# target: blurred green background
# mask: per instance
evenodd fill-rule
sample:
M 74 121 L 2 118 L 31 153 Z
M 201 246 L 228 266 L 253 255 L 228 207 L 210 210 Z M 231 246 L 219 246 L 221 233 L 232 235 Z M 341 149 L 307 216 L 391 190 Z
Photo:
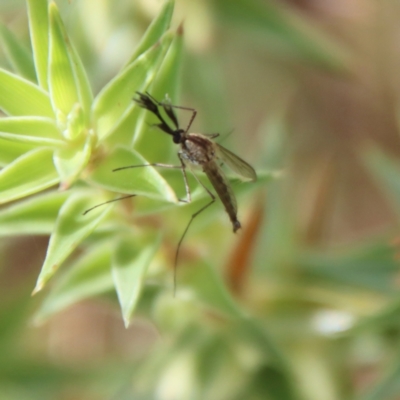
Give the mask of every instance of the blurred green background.
M 169 289 L 159 294 L 148 287 L 131 328 L 125 329 L 113 294 L 78 303 L 36 327 L 32 317 L 46 295 L 30 297 L 45 254 L 48 237 L 2 237 L 0 252 L 0 400 L 41 399 L 166 399 L 248 400 L 264 399 L 343 400 L 400 399 L 400 311 L 398 254 L 399 248 L 400 174 L 398 126 L 400 85 L 398 74 L 400 63 L 399 36 L 400 4 L 391 1 L 345 0 L 330 1 L 314 0 L 259 1 L 253 0 L 176 0 L 173 30 L 183 21 L 185 45 L 180 80 L 180 104 L 198 109 L 193 131 L 222 134 L 223 144 L 251 163 L 257 171 L 276 170 L 277 179 L 267 185 L 259 185 L 238 198 L 239 214 L 244 230 L 234 236 L 222 208 L 218 217 L 225 229 L 215 246 L 205 218 L 187 239 L 183 253 L 186 263 L 181 273 L 181 282 L 201 281 L 206 289 L 199 300 L 182 290 L 174 297 Z M 162 2 L 155 0 L 57 0 L 66 29 L 83 60 L 95 94 L 125 64 L 149 23 L 157 14 Z M 0 0 L 1 23 L 29 46 L 29 33 L 24 0 Z M 210 282 L 210 274 L 201 272 L 208 267 L 221 277 L 241 315 L 226 317 L 213 310 L 213 304 L 231 301 L 207 297 L 207 289 L 220 281 Z M 0 66 L 9 69 L 4 47 L 0 46 Z M 174 252 L 176 241 L 171 239 L 168 251 Z

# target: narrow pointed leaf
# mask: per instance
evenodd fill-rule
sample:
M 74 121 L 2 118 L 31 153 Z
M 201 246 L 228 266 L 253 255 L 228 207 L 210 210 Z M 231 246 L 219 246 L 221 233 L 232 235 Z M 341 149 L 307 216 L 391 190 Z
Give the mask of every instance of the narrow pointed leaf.
M 36 147 L 35 145 L 26 143 L 12 141 L 0 137 L 0 166 L 4 166 L 12 162 L 19 157 L 24 154 L 32 150 Z
M 29 24 L 30 33 L 37 78 L 40 86 L 46 91 L 48 88 L 48 47 L 49 37 L 48 4 L 48 0 L 27 0 Z
M 143 54 L 133 63 L 114 78 L 99 94 L 94 101 L 93 110 L 94 116 L 97 123 L 96 131 L 100 139 L 104 139 L 112 130 L 115 124 L 119 122 L 120 118 L 126 115 L 134 105 L 132 99 L 136 91 L 141 91 L 145 90 L 154 77 L 160 62 L 168 49 L 172 39 L 171 35 L 166 34 L 161 41 L 155 45 Z
M 135 148 L 149 159 L 159 159 L 161 148 L 164 153 L 170 151 L 172 142 L 170 137 L 163 135 L 157 137 L 157 142 L 149 146 L 148 127 L 146 123 L 148 112 L 142 109 L 134 102 L 124 116 L 114 127 L 108 140 L 114 144 L 124 144 L 130 146 L 134 144 Z M 151 93 L 155 98 L 164 99 L 166 94 L 171 98 L 174 104 L 178 104 L 177 98 L 179 83 L 179 78 L 183 41 L 183 30 L 179 28 L 157 73 L 155 81 L 151 89 Z
M 38 278 L 34 293 L 39 292 L 58 269 L 62 263 L 97 226 L 107 214 L 113 205 L 107 205 L 83 215 L 84 211 L 96 204 L 99 200 L 93 198 L 92 194 L 85 192 L 77 192 L 69 197 L 61 208 L 57 218 L 53 234 L 51 236 L 45 260 Z
M 330 254 L 327 252 L 313 252 L 305 253 L 297 257 L 297 267 L 305 277 L 307 273 L 313 278 L 317 277 L 326 281 L 326 284 L 331 285 L 335 283 L 343 285 L 347 285 L 375 291 L 387 294 L 391 293 L 396 294 L 398 290 L 395 280 L 399 270 L 399 266 L 395 256 L 395 249 L 385 241 L 379 240 L 373 243 L 369 241 L 349 251 L 340 253 L 338 250 Z
M 52 160 L 53 150 L 44 148 L 46 149 L 37 149 L 23 155 L 7 166 L 0 171 L 0 204 L 1 204 L 27 196 L 33 194 L 50 187 L 60 182 Z
M 75 103 L 79 102 L 78 94 L 73 71 L 68 52 L 67 46 L 68 38 L 56 5 L 52 2 L 49 7 L 50 26 L 49 59 L 49 89 L 54 110 L 60 111 L 66 116 L 68 115 Z
M 184 42 L 183 33 L 184 35 L 183 26 L 182 24 L 175 33 L 173 40 L 163 61 L 159 69 L 155 80 L 152 86 L 152 90 L 153 96 L 162 98 L 167 95 L 173 104 L 176 104 L 179 91 L 181 74 L 182 53 Z
M 285 353 L 272 336 L 259 320 L 247 315 L 244 315 L 237 319 L 236 324 L 232 326 L 233 334 L 237 336 L 241 340 L 245 340 L 258 348 L 257 349 L 258 353 L 263 356 L 264 359 L 269 361 L 272 360 L 277 368 L 286 376 L 284 383 L 288 392 L 292 392 L 293 388 L 292 380 L 293 378 L 293 372 L 291 369 L 290 363 Z M 299 398 L 292 394 L 284 398 L 288 400 L 294 400 Z
M 146 51 L 158 41 L 161 37 L 168 29 L 170 25 L 173 13 L 174 7 L 174 0 L 166 0 L 162 8 L 156 18 L 153 20 L 143 36 L 139 44 L 130 58 L 126 65 L 128 66 L 137 59 L 138 55 L 139 56 Z
M 60 208 L 68 196 L 68 192 L 52 192 L 33 197 L 10 207 L 0 210 L 0 236 L 21 235 L 38 235 L 43 234 L 50 235 L 52 231 Z
M 8 59 L 8 60 L 13 67 L 16 72 L 17 72 L 25 78 L 33 82 L 36 82 L 36 77 L 34 65 L 31 53 L 29 51 L 15 36 L 6 26 L 0 24 L 0 42 Z
M 146 271 L 154 256 L 154 255 L 160 244 L 160 235 L 156 234 L 146 238 L 146 240 L 132 235 L 122 237 L 119 241 L 114 252 L 112 263 L 112 274 L 121 308 L 125 326 L 128 327 L 139 298 L 144 282 Z
M 365 152 L 364 157 L 365 163 L 372 173 L 377 179 L 377 184 L 381 186 L 397 212 L 400 213 L 400 164 L 397 159 L 392 158 L 375 148 L 371 148 Z
M 126 166 L 137 165 L 145 165 L 149 163 L 135 151 L 123 148 L 117 148 L 112 153 L 102 160 L 98 160 L 98 166 L 91 174 L 88 178 L 88 181 L 104 188 L 115 192 L 141 195 L 157 199 L 162 199 L 166 201 L 173 202 L 177 201 L 175 194 L 163 177 L 152 167 L 145 167 L 131 168 L 113 172 L 114 169 Z
M 55 283 L 39 310 L 35 316 L 35 322 L 41 323 L 54 314 L 78 302 L 90 297 L 104 293 L 113 289 L 114 285 L 111 273 L 111 252 L 110 247 L 106 244 L 101 244 L 91 249 L 85 254 L 73 263 L 65 273 Z
M 49 97 L 48 97 L 47 93 L 31 82 L 0 68 L 0 85 L 1 89 L 0 94 L 0 109 L 5 113 L 9 115 L 32 115 L 48 117 L 54 117 Z
M 131 147 L 133 139 L 135 135 L 136 130 L 142 126 L 144 122 L 144 116 L 143 109 L 134 104 L 132 99 L 132 104 L 128 107 L 127 111 L 124 115 L 112 129 L 109 133 L 107 137 L 107 144 L 112 146 L 119 145 Z
M 158 71 L 151 89 L 151 94 L 156 98 L 162 100 L 167 96 L 171 99 L 172 104 L 179 105 L 178 98 L 180 74 L 180 68 L 182 59 L 183 39 L 183 31 L 181 26 L 176 33 L 169 49 Z M 165 159 L 165 153 L 172 150 L 172 139 L 167 135 L 160 135 L 157 140 L 153 140 L 151 146 L 149 146 L 149 127 L 146 122 L 149 114 L 146 110 L 140 109 L 141 112 L 145 117 L 140 119 L 136 126 L 133 143 L 136 149 L 146 158 L 153 160 L 160 160 Z
M 195 265 L 191 265 L 190 270 L 177 271 L 177 277 L 178 297 L 179 295 L 179 287 L 182 283 L 182 281 L 192 289 L 196 298 L 206 306 L 223 314 L 235 318 L 242 317 L 243 313 L 233 299 L 227 290 L 221 279 L 210 265 L 204 262 L 200 262 Z
M 40 145 L 63 146 L 65 143 L 53 119 L 41 117 L 9 117 L 0 119 L 0 137 L 11 140 L 24 142 L 27 143 L 35 143 Z
M 70 41 L 66 43 L 69 51 L 69 55 L 72 68 L 75 79 L 79 100 L 82 107 L 87 127 L 90 122 L 91 104 L 92 106 L 93 96 L 89 80 L 81 60 L 76 50 Z
M 89 161 L 92 149 L 92 138 L 88 135 L 85 142 L 81 148 L 73 147 L 75 148 L 57 150 L 54 155 L 54 163 L 59 174 L 63 189 L 70 187 L 71 185 L 77 178 L 81 172 L 87 165 Z

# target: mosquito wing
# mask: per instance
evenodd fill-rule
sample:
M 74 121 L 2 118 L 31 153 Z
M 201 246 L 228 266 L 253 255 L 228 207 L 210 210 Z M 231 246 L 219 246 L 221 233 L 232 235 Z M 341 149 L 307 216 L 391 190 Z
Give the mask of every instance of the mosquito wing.
M 217 156 L 233 171 L 238 175 L 248 180 L 255 181 L 257 177 L 255 170 L 249 164 L 233 153 L 222 146 L 216 143 L 214 143 L 216 147 L 217 151 Z

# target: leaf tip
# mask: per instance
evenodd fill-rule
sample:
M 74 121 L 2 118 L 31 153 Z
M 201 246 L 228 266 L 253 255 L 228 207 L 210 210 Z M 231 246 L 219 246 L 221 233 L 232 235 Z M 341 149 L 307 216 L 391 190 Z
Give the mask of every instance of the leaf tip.
M 125 329 L 129 329 L 130 323 L 130 318 L 127 316 L 123 316 L 123 318 Z
M 177 31 L 177 35 L 179 36 L 183 36 L 184 32 L 184 22 L 182 19 L 182 21 L 178 27 Z
M 42 290 L 44 285 L 43 286 L 43 282 L 40 282 L 38 281 L 34 289 L 31 294 L 31 296 L 34 296 L 35 295 Z
M 57 12 L 58 10 L 57 6 L 55 2 L 56 1 L 50 1 L 48 6 L 49 8 L 49 14 L 52 16 L 54 12 Z

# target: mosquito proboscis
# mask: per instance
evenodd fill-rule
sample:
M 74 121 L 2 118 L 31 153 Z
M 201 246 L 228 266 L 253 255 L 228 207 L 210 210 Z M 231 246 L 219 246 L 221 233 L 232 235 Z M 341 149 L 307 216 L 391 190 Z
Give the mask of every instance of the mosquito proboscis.
M 201 181 L 193 171 L 192 167 L 200 168 L 204 172 L 222 203 L 230 219 L 234 233 L 242 227 L 237 217 L 237 206 L 236 199 L 229 182 L 221 168 L 222 163 L 227 166 L 240 177 L 253 182 L 257 179 L 255 170 L 246 162 L 236 155 L 219 144 L 213 141 L 219 134 L 208 135 L 188 132 L 198 112 L 194 108 L 172 105 L 168 102 L 160 102 L 148 93 L 137 92 L 139 97 L 133 99 L 138 105 L 154 114 L 159 122 L 155 126 L 172 137 L 174 143 L 179 145 L 178 157 L 181 165 L 173 165 L 158 163 L 118 167 L 112 171 L 118 171 L 126 169 L 148 166 L 176 169 L 180 169 L 182 173 L 186 192 L 186 202 L 191 202 L 191 194 L 185 169 L 189 167 L 195 179 L 207 192 L 211 200 L 192 215 L 178 243 L 175 255 L 174 266 L 174 291 L 176 286 L 176 274 L 180 247 L 187 232 L 194 219 L 216 201 L 216 196 Z M 192 113 L 186 129 L 180 127 L 174 109 L 186 110 Z M 121 199 L 134 196 L 130 195 L 115 199 L 98 205 L 98 206 Z M 171 123 L 169 124 L 161 113 L 162 109 Z

